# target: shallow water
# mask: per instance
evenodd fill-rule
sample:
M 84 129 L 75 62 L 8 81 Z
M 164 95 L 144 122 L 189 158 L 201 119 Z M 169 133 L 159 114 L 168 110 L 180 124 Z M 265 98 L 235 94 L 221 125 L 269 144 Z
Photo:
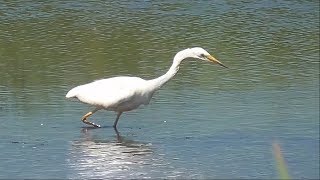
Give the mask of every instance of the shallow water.
M 281 1 L 245 1 L 197 1 L 188 3 L 177 1 L 118 1 L 112 2 L 90 1 L 53 1 L 44 3 L 29 1 L 5 1 L 0 4 L 0 128 L 0 178 L 195 178 L 277 178 L 277 171 L 271 148 L 272 141 L 281 145 L 290 176 L 294 178 L 319 178 L 319 1 Z M 184 62 L 175 78 L 155 94 L 150 105 L 122 115 L 118 125 L 118 133 L 112 127 L 115 116 L 113 112 L 99 111 L 90 119 L 104 127 L 99 129 L 89 128 L 79 120 L 92 107 L 64 99 L 69 89 L 96 79 L 118 75 L 130 75 L 150 79 L 163 74 L 169 68 L 173 55 L 182 48 L 202 46 L 230 68 L 226 69 L 194 60 Z

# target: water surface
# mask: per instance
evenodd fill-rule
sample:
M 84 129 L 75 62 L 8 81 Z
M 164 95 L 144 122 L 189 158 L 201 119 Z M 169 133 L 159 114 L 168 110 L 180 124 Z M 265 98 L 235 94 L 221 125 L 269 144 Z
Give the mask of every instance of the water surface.
M 0 128 L 0 178 L 228 178 L 277 178 L 277 171 L 271 148 L 272 142 L 277 141 L 281 145 L 290 176 L 294 178 L 319 178 L 319 1 L 313 1 L 224 1 L 197 1 L 193 2 L 167 1 L 124 1 L 104 2 L 94 1 L 53 1 L 44 3 L 29 1 L 5 1 L 0 4 Z M 200 45 L 231 68 L 227 69 L 190 59 L 184 62 L 175 78 L 155 94 L 150 105 L 135 111 L 123 114 L 119 122 L 118 133 L 111 127 L 116 113 L 103 111 L 93 114 L 91 119 L 104 127 L 99 129 L 89 128 L 80 121 L 81 116 L 93 108 L 83 104 L 66 100 L 65 95 L 72 87 L 98 79 L 120 75 L 138 76 L 148 79 L 162 75 L 169 67 L 176 52 L 182 49 Z

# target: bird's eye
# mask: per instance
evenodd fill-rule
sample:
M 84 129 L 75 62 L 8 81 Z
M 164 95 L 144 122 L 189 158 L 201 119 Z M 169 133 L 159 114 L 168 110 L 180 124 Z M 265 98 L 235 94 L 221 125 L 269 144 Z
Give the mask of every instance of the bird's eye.
M 203 58 L 207 57 L 203 54 L 200 54 L 201 59 L 202 58 Z

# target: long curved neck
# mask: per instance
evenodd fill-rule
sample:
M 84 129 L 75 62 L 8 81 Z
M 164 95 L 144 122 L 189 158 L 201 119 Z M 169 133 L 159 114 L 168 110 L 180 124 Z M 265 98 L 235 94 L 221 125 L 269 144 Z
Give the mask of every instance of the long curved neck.
M 180 51 L 176 54 L 173 60 L 173 62 L 171 66 L 167 72 L 163 75 L 157 78 L 150 80 L 152 88 L 155 90 L 159 89 L 160 88 L 176 75 L 177 71 L 178 73 L 180 63 L 186 58 L 189 56 L 187 52 L 188 49 Z

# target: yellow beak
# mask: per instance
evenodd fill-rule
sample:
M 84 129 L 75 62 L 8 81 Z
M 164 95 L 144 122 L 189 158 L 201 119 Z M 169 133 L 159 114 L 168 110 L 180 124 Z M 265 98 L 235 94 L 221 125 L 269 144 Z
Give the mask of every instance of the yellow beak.
M 223 64 L 218 60 L 212 56 L 211 55 L 207 55 L 209 56 L 206 56 L 208 60 L 214 63 L 216 63 L 222 66 L 222 67 L 229 68 Z

